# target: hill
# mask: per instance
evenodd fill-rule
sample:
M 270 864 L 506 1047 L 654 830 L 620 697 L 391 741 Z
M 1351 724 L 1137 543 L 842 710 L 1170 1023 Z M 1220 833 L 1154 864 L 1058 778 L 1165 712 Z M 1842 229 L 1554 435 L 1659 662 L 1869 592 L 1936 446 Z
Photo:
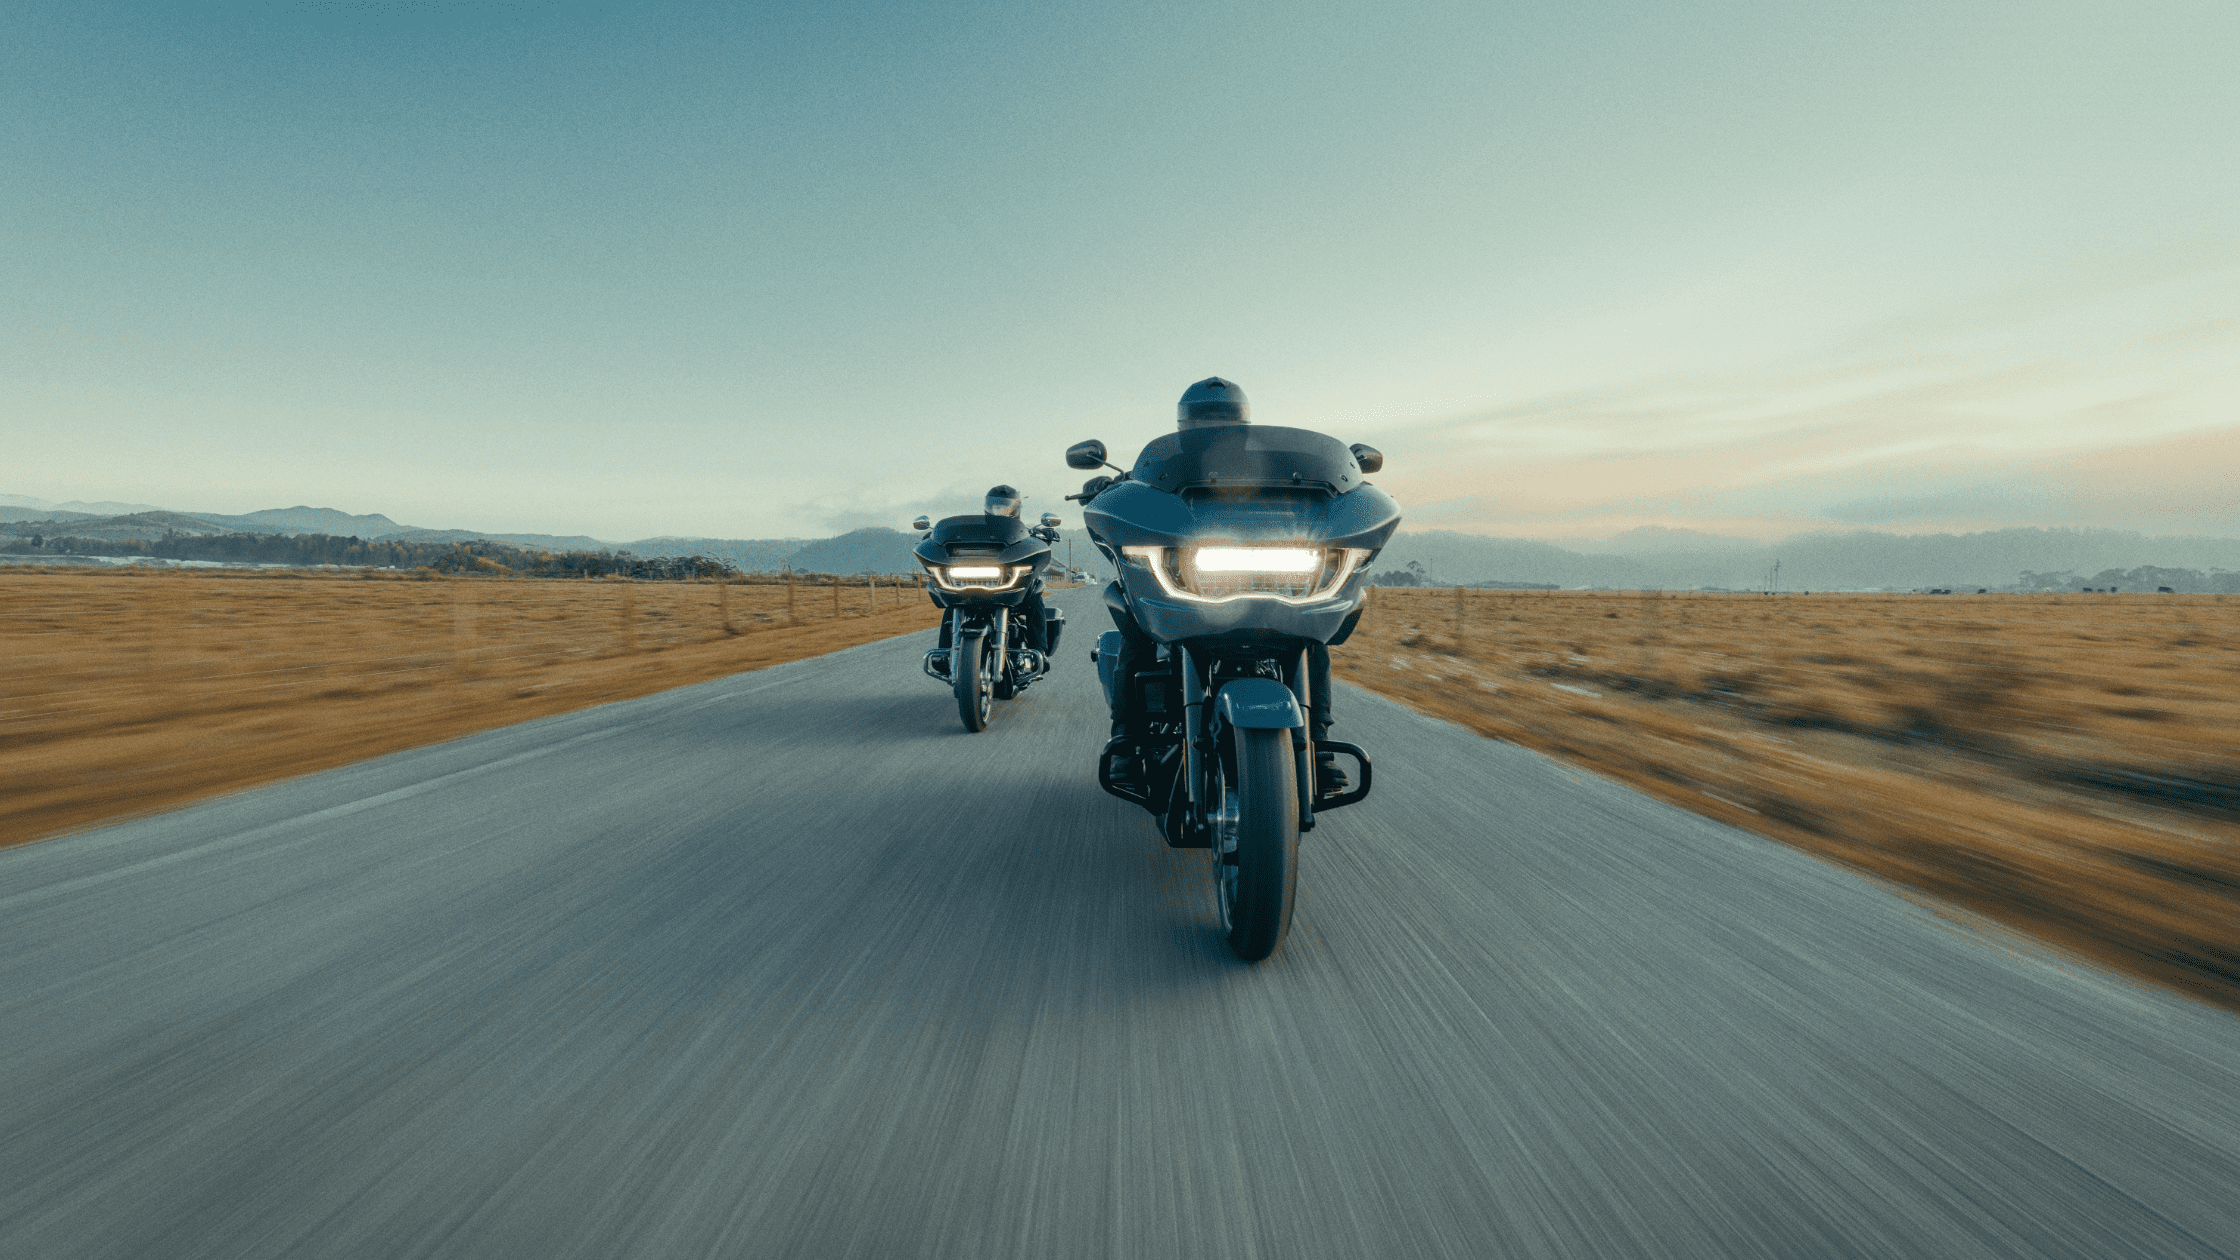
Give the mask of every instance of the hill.
M 2069 577 L 2155 566 L 2201 572 L 2240 569 L 2240 540 L 2178 536 L 2151 536 L 2129 531 L 2017 528 L 1968 534 L 1896 535 L 1869 531 L 1804 533 L 1767 546 L 1700 534 L 1708 543 L 1698 549 L 1672 531 L 1634 555 L 1585 554 L 1544 543 L 1435 531 L 1398 534 L 1373 566 L 1378 572 L 1420 562 L 1433 584 L 1468 585 L 1489 581 L 1552 582 L 1565 588 L 1660 589 L 1762 589 L 1778 561 L 1778 585 L 1785 590 L 2039 589 L 2041 585 L 2090 584 L 2090 579 Z
M 237 515 L 190 513 L 200 519 L 227 526 L 240 532 L 294 534 L 323 534 L 336 537 L 359 537 L 372 539 L 395 536 L 410 529 L 381 514 L 354 515 L 330 508 L 316 508 L 300 505 L 290 508 L 268 509 Z
M 746 572 L 770 572 L 782 568 L 789 556 L 810 540 L 795 539 L 761 540 L 666 536 L 659 536 L 618 545 L 637 554 L 652 555 L 680 555 L 699 554 L 727 561 Z
M 1552 583 L 1566 588 L 1603 586 L 1628 589 L 1657 584 L 1653 567 L 1625 556 L 1584 555 L 1547 543 L 1525 540 L 1490 538 L 1447 531 L 1399 533 L 1370 566 L 1377 572 L 1406 568 L 1411 562 L 1423 566 L 1432 584 L 1469 585 L 1485 582 Z
M 167 510 L 156 505 L 126 503 L 109 501 L 95 502 L 71 501 L 53 502 L 31 496 L 0 494 L 0 507 L 27 509 L 42 517 L 51 513 L 58 519 L 77 517 L 105 517 L 142 512 Z M 19 519 L 11 516 L 0 519 Z
M 0 521 L 9 523 L 46 521 L 59 522 L 100 519 L 100 514 L 62 511 L 54 509 L 39 509 L 14 505 L 0 504 Z
M 188 514 L 157 510 L 110 517 L 73 516 L 69 519 L 49 519 L 0 522 L 0 533 L 18 537 L 61 536 L 100 541 L 152 540 L 167 536 L 206 537 L 231 532 L 224 527 Z
M 555 551 L 594 551 L 612 549 L 617 545 L 601 540 L 582 535 L 569 536 L 526 533 L 483 534 L 485 538 L 531 548 Z

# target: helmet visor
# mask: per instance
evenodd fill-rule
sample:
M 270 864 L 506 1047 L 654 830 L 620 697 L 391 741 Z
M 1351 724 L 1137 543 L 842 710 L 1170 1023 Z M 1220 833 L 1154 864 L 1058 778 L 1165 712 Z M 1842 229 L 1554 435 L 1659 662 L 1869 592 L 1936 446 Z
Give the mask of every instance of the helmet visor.
M 1179 405 L 1178 428 L 1184 430 L 1223 425 L 1243 424 L 1248 422 L 1246 408 L 1237 402 L 1225 399 L 1185 402 Z

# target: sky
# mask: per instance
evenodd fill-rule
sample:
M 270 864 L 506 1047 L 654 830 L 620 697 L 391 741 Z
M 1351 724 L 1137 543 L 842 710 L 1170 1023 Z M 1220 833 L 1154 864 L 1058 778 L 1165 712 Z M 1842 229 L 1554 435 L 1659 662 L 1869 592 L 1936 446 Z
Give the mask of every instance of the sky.
M 137 5 L 17 0 L 0 29 L 0 493 L 240 512 L 305 503 L 435 527 L 634 538 L 811 536 L 970 509 L 995 481 L 1025 488 L 1031 510 L 1071 511 L 1064 448 L 1089 436 L 1127 452 L 1169 428 L 1182 387 L 1216 372 L 1244 385 L 1259 420 L 1377 444 L 1409 526 L 1585 543 L 1648 525 L 1765 539 L 1810 529 L 1950 530 L 2072 524 L 2240 537 L 2240 5 L 2214 2 L 1563 3 L 1228 2 L 621 5 L 385 3 Z

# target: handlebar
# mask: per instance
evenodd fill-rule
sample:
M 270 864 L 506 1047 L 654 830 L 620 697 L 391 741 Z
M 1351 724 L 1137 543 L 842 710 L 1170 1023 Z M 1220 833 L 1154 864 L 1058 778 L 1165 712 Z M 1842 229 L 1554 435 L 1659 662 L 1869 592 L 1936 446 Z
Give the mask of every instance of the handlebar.
M 1118 477 L 1097 477 L 1085 484 L 1081 493 L 1065 496 L 1065 501 L 1081 503 L 1085 506 L 1096 497 L 1113 486 L 1132 479 L 1128 472 L 1122 471 Z

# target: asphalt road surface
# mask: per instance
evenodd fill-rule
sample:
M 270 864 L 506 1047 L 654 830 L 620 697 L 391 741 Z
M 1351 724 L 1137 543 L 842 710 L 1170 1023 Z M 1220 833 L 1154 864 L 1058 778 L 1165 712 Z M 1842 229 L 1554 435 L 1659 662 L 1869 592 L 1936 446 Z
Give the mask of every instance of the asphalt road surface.
M 1218 939 L 1204 853 L 1165 849 L 1144 814 L 1097 791 L 1090 772 L 1104 726 L 1086 653 L 1099 609 L 1079 592 L 1059 672 L 969 736 L 944 688 L 918 672 L 925 634 L 466 739 L 0 855 L 0 1256 L 651 1257 L 2189 1256 L 2240 1255 L 2240 1019 L 1956 927 L 1857 877 L 1520 750 L 1346 690 L 1338 730 L 1377 757 L 1378 793 L 1306 838 L 1296 926 L 1270 964 L 1237 964 Z

